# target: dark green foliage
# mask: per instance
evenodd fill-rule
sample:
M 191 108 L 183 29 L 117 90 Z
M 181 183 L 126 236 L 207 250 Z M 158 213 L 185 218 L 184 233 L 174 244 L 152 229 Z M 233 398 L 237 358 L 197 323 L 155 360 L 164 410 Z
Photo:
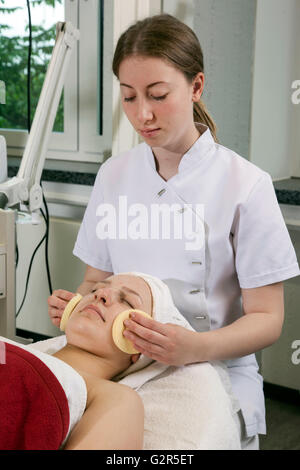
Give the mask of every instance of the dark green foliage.
M 23 9 L 25 18 L 27 19 L 27 9 L 25 0 L 19 0 L 20 7 L 14 8 L 5 7 L 1 5 L 7 5 L 4 0 L 0 0 L 0 79 L 4 81 L 6 86 L 6 104 L 0 106 L 0 128 L 9 129 L 27 129 L 27 72 L 28 56 L 29 34 L 29 27 L 27 26 L 22 36 L 17 36 L 13 37 L 8 34 L 10 28 L 6 23 L 7 15 L 13 15 L 17 9 Z M 41 25 L 32 25 L 32 34 L 31 71 L 31 123 L 33 118 L 53 48 L 56 34 L 56 25 L 47 30 Z M 63 98 L 62 96 L 59 106 L 53 131 L 63 131 Z M 43 3 L 53 7 L 57 4 L 62 2 L 62 0 L 31 0 L 30 5 L 32 8 Z

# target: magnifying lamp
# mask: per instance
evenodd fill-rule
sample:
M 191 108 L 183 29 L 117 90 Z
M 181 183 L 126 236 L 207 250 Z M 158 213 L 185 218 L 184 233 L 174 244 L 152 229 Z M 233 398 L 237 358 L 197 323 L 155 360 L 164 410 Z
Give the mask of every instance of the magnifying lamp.
M 0 184 L 0 335 L 21 342 L 28 342 L 23 338 L 17 338 L 16 333 L 16 277 L 15 260 L 16 222 L 17 210 L 21 204 L 27 206 L 29 212 L 34 214 L 42 207 L 43 195 L 40 183 L 49 141 L 53 127 L 72 51 L 79 37 L 79 31 L 69 22 L 58 22 L 56 28 L 56 40 L 39 99 L 33 121 L 17 176 Z

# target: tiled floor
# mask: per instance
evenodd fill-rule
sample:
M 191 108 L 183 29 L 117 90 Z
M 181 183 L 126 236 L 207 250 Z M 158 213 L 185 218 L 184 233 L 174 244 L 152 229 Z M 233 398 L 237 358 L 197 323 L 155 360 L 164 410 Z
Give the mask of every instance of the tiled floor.
M 267 436 L 260 436 L 260 450 L 300 450 L 300 392 L 298 401 L 297 399 L 297 395 L 294 394 L 293 399 L 288 401 L 277 397 L 266 397 L 266 409 L 267 431 Z

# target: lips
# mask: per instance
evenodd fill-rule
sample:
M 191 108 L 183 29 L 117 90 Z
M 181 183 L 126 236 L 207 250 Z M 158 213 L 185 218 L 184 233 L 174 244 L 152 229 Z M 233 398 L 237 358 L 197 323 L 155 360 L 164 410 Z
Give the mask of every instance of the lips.
M 105 323 L 105 320 L 103 316 L 101 311 L 100 310 L 96 305 L 90 304 L 88 305 L 83 309 L 86 310 L 91 310 L 97 313 L 101 318 Z
M 140 130 L 140 134 L 145 137 L 151 137 L 156 135 L 160 130 L 160 128 L 156 128 L 154 129 L 144 129 Z

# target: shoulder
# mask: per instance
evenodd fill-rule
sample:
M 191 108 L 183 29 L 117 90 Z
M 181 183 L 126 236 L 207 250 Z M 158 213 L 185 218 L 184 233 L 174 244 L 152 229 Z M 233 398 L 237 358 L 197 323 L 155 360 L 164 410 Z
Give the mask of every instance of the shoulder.
M 98 406 L 104 404 L 112 406 L 124 407 L 133 406 L 135 407 L 143 405 L 141 399 L 137 392 L 136 392 L 131 388 L 123 384 L 121 384 L 107 380 L 94 378 L 89 381 L 89 384 L 87 384 L 87 406 Z
M 109 158 L 101 165 L 100 170 L 102 174 L 108 175 L 116 171 L 120 171 L 121 169 L 128 168 L 128 165 L 137 164 L 141 161 L 141 157 L 146 153 L 147 147 L 145 143 L 141 143 L 131 149 Z
M 144 143 L 142 143 L 137 146 L 127 151 L 115 156 L 111 157 L 102 164 L 99 170 L 95 184 L 98 188 L 100 187 L 105 200 L 109 200 L 119 194 L 129 194 L 141 177 L 141 175 L 148 175 L 149 170 L 147 160 L 148 146 Z
M 247 199 L 256 186 L 261 182 L 265 182 L 268 184 L 272 183 L 272 179 L 269 173 L 259 167 L 236 152 L 220 144 L 215 144 L 215 148 L 214 163 L 217 167 L 213 170 L 216 175 L 219 169 L 221 177 L 228 185 L 234 189 L 236 195 L 243 200 Z
M 268 176 L 268 173 L 250 161 L 246 158 L 240 155 L 236 152 L 220 144 L 216 144 L 216 151 L 220 159 L 232 169 L 236 169 L 238 173 L 244 175 L 246 174 L 257 180 L 261 179 L 264 176 Z

